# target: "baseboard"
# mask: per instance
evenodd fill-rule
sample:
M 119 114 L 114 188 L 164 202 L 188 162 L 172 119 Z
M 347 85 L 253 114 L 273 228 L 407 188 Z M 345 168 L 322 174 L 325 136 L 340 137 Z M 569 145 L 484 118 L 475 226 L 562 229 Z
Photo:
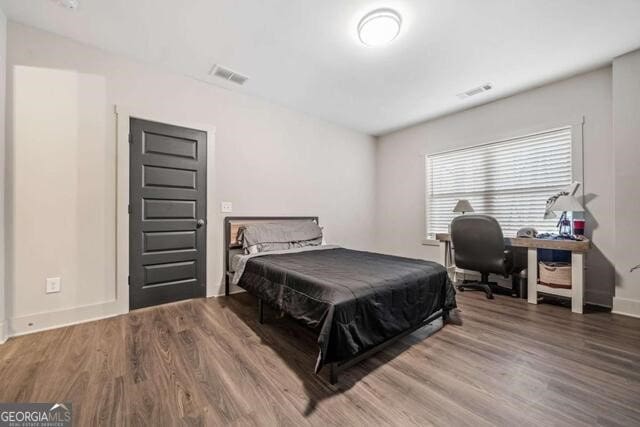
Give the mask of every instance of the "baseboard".
M 8 336 L 17 336 L 87 322 L 107 318 L 126 313 L 118 303 L 114 300 L 108 302 L 71 308 L 59 311 L 39 313 L 20 317 L 13 318 L 8 320 Z
M 129 311 L 125 309 L 116 300 L 107 302 L 51 312 L 47 312 L 13 318 L 0 323 L 0 345 L 10 337 L 23 335 L 91 321 L 103 319 L 127 313 Z M 232 294 L 246 292 L 244 289 L 236 288 L 229 293 Z M 224 292 L 220 294 L 212 295 L 212 297 L 219 297 L 224 296 Z
M 590 302 L 591 301 L 585 301 L 585 305 L 600 307 L 602 308 L 611 310 L 612 309 L 612 305 L 610 304 L 606 304 Z
M 7 341 L 8 336 L 7 329 L 7 322 L 3 321 L 1 321 L 0 324 L 0 344 L 2 344 Z
M 229 295 L 235 295 L 233 294 L 243 293 L 247 291 L 241 288 L 237 288 L 233 290 L 230 290 Z M 210 297 L 218 298 L 219 297 L 224 297 L 225 295 L 223 291 L 222 293 L 211 295 Z
M 612 313 L 624 315 L 634 317 L 640 318 L 640 300 L 617 297 L 613 297 L 613 306 Z

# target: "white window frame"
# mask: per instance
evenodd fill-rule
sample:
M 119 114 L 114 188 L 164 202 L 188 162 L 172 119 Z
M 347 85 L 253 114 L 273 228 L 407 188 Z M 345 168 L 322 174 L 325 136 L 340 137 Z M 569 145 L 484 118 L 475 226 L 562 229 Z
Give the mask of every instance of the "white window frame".
M 427 205 L 428 197 L 430 172 L 428 166 L 427 157 L 440 154 L 444 154 L 513 140 L 546 132 L 564 128 L 571 128 L 572 181 L 578 181 L 582 184 L 579 189 L 576 195 L 582 202 L 584 199 L 584 165 L 583 136 L 584 116 L 579 118 L 542 125 L 538 125 L 524 130 L 517 131 L 491 138 L 489 142 L 478 143 L 476 140 L 475 143 L 466 142 L 455 144 L 451 144 L 452 148 L 447 150 L 424 153 L 422 157 L 425 165 L 424 170 L 425 175 L 423 181 L 425 185 L 423 189 L 423 245 L 436 246 L 441 243 L 436 239 L 435 233 L 429 234 L 428 226 L 429 222 Z

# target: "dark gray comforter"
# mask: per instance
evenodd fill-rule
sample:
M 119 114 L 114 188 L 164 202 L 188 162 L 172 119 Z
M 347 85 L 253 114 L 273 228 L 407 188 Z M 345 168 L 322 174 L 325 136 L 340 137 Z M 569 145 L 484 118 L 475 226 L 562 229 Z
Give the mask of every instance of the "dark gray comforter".
M 449 310 L 455 307 L 455 292 L 442 265 L 432 262 L 340 248 L 283 254 L 265 255 L 248 260 L 238 284 L 252 294 L 319 331 L 318 343 L 320 350 L 316 367 L 317 373 L 324 364 L 347 360 L 418 324 L 441 309 Z

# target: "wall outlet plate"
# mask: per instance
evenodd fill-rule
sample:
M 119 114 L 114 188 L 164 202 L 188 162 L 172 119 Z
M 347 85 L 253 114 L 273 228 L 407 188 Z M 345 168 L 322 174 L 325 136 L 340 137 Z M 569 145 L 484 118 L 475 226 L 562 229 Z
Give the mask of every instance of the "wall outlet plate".
M 233 209 L 232 202 L 224 201 L 222 201 L 221 204 L 221 212 L 224 213 L 232 213 Z
M 46 292 L 47 294 L 52 293 L 56 293 L 61 291 L 61 280 L 58 276 L 53 278 L 46 278 Z

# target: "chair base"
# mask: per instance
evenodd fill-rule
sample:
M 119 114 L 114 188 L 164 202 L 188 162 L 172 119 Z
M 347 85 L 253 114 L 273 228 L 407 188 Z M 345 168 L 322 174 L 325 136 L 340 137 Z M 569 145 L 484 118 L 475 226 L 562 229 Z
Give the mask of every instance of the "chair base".
M 484 291 L 486 295 L 487 299 L 493 299 L 493 292 L 492 285 L 497 285 L 494 283 L 488 283 L 472 282 L 464 283 L 457 286 L 457 290 L 461 292 L 468 290 L 477 290 Z
M 477 290 L 484 291 L 486 295 L 487 299 L 494 299 L 493 293 L 501 293 L 502 289 L 496 282 L 488 282 L 488 274 L 482 273 L 480 281 L 465 281 L 461 284 L 456 286 L 457 290 L 461 292 L 468 290 Z M 505 290 L 505 292 L 509 290 Z

